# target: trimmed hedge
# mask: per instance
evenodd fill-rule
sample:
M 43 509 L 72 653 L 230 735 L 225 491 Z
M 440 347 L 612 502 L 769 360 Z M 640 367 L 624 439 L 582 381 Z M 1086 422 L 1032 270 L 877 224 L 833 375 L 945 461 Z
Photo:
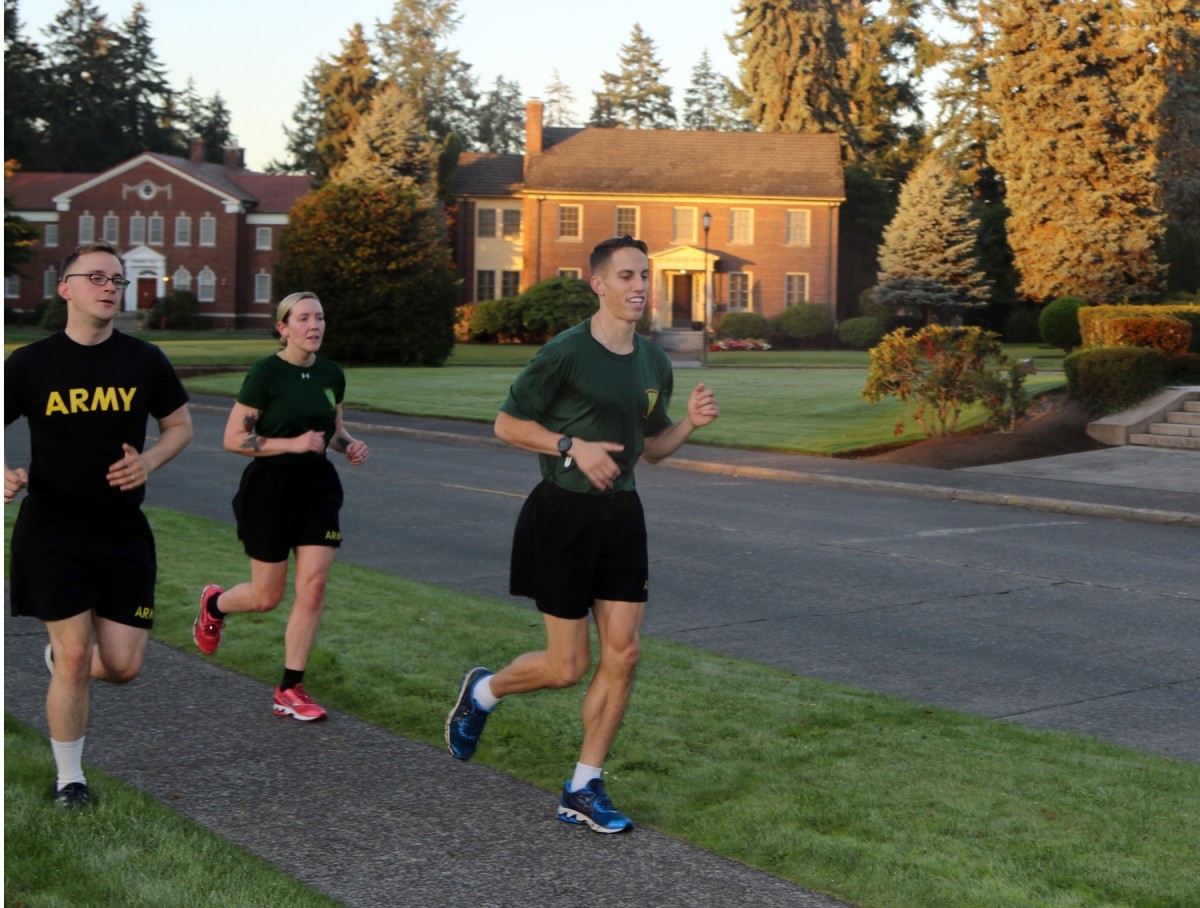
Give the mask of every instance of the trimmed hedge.
M 1106 341 L 1105 346 L 1128 346 L 1151 347 L 1169 356 L 1187 353 L 1192 337 L 1192 327 L 1185 321 L 1171 316 L 1114 318 L 1103 323 L 1103 332 Z
M 833 319 L 826 307 L 818 303 L 802 302 L 786 308 L 780 313 L 770 320 L 768 332 L 770 341 L 777 346 L 787 345 L 796 346 L 805 341 L 827 341 L 833 337 L 835 328 Z
M 1056 299 L 1046 305 L 1039 316 L 1038 325 L 1041 339 L 1050 346 L 1062 349 L 1068 353 L 1082 345 L 1082 339 L 1078 311 L 1088 305 L 1082 298 L 1068 296 Z
M 1126 346 L 1090 348 L 1079 351 L 1064 358 L 1063 363 L 1069 395 L 1095 413 L 1103 414 L 1115 412 L 1137 404 L 1160 390 L 1167 380 L 1167 357 L 1159 351 L 1149 347 Z
M 717 321 L 714 332 L 715 336 L 721 338 L 756 338 L 765 336 L 768 332 L 768 323 L 766 318 L 758 313 L 748 312 L 728 312 L 721 316 Z
M 854 349 L 868 349 L 873 347 L 881 341 L 885 334 L 884 326 L 878 318 L 864 316 L 846 319 L 838 326 L 838 339 L 844 346 Z
M 1157 305 L 1116 305 L 1090 306 L 1079 311 L 1078 315 L 1082 338 L 1082 346 L 1091 348 L 1095 347 L 1114 346 L 1106 340 L 1105 329 L 1106 322 L 1112 319 L 1144 316 L 1157 317 L 1174 317 L 1183 319 L 1193 325 L 1193 343 L 1197 342 L 1194 317 L 1200 318 L 1200 305 L 1191 304 L 1166 303 Z M 1200 353 L 1200 347 L 1191 351 Z

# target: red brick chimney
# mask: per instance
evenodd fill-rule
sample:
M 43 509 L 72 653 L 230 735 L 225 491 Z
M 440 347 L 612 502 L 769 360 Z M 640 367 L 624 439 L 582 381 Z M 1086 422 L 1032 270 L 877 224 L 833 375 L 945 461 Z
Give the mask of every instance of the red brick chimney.
M 245 169 L 244 156 L 244 149 L 234 146 L 226 146 L 223 148 L 224 160 L 224 167 L 231 169 Z
M 189 148 L 189 161 L 196 164 L 204 163 L 205 159 L 205 140 L 201 137 L 197 136 L 190 139 Z
M 540 99 L 532 98 L 527 102 L 526 111 L 524 171 L 527 175 L 530 160 L 533 156 L 540 155 L 543 149 L 543 104 Z

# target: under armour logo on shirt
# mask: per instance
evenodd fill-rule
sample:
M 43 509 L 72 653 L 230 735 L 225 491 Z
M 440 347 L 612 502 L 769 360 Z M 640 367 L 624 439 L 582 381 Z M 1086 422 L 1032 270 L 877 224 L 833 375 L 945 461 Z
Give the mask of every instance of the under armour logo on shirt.
M 303 379 L 307 379 L 311 377 L 309 373 L 301 373 L 300 377 Z

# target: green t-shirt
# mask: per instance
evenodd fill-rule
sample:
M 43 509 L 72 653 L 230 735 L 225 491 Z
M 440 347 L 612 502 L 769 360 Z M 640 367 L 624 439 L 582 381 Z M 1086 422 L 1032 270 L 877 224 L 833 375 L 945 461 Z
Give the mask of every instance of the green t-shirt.
M 327 446 L 336 428 L 336 407 L 344 400 L 345 378 L 342 368 L 330 360 L 317 356 L 312 366 L 295 366 L 275 354 L 256 362 L 249 370 L 237 398 L 238 402 L 258 410 L 261 415 L 254 431 L 263 437 L 282 438 L 296 437 L 311 430 L 323 431 Z M 278 457 L 290 460 L 324 456 L 315 454 L 285 454 Z
M 604 441 L 622 444 L 625 449 L 612 455 L 622 470 L 613 488 L 624 491 L 635 489 L 634 467 L 643 450 L 645 436 L 654 436 L 671 425 L 667 410 L 674 384 L 670 360 L 662 349 L 636 334 L 633 353 L 615 355 L 590 334 L 590 318 L 549 340 L 515 380 L 501 410 L 517 418 L 535 421 L 548 429 L 587 441 Z M 597 491 L 574 462 L 567 468 L 562 456 L 541 454 L 539 458 L 542 476 L 564 489 L 588 493 Z

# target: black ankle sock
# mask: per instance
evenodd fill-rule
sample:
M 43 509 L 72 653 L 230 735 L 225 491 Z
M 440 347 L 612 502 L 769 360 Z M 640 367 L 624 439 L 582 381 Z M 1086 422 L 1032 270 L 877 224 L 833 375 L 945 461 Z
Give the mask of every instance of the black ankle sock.
M 302 682 L 304 674 L 304 670 L 296 670 L 285 668 L 282 681 L 280 685 L 280 690 L 289 690 Z
M 221 594 L 217 593 L 210 596 L 206 602 L 206 608 L 210 616 L 218 620 L 223 620 L 226 614 L 219 610 L 218 603 Z

